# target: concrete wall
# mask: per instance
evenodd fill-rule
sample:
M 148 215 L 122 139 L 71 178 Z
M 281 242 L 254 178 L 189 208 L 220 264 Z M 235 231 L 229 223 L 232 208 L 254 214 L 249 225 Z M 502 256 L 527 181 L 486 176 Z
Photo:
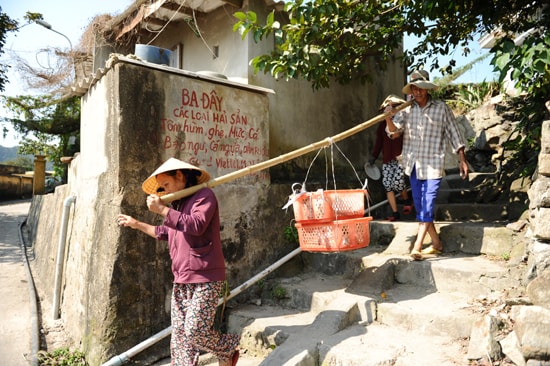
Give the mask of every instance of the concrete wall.
M 274 80 L 269 76 L 254 73 L 248 65 L 249 59 L 269 47 L 269 41 L 257 47 L 250 39 L 244 42 L 231 29 L 235 19 L 223 9 L 199 18 L 200 35 L 183 23 L 172 25 L 152 44 L 163 48 L 183 47 L 183 69 L 191 71 L 211 70 L 228 75 L 229 82 L 199 77 L 167 67 L 148 66 L 128 59 L 107 65 L 107 73 L 92 86 L 82 100 L 81 153 L 70 165 L 68 185 L 57 188 L 55 194 L 35 198 L 31 212 L 39 275 L 53 282 L 53 267 L 64 197 L 76 196 L 69 219 L 61 304 L 61 316 L 67 330 L 85 352 L 91 364 L 97 364 L 126 350 L 169 325 L 169 300 L 172 276 L 165 243 L 158 243 L 141 233 L 114 225 L 116 214 L 123 212 L 152 223 L 159 222 L 159 218 L 147 212 L 141 182 L 163 161 L 172 156 L 200 165 L 210 172 L 213 177 L 219 177 L 268 158 L 275 157 L 341 132 L 377 114 L 376 108 L 388 93 L 400 91 L 405 77 L 397 64 L 384 74 L 374 70 L 374 84 L 335 86 L 329 90 L 313 91 L 307 82 Z M 302 182 L 313 157 L 309 155 L 214 188 L 220 202 L 222 225 L 222 238 L 229 284 L 232 289 L 294 249 L 295 245 L 284 240 L 284 228 L 292 223 L 292 211 L 282 211 L 293 182 Z M 375 127 L 338 143 L 352 166 L 335 150 L 337 188 L 359 187 L 354 170 L 364 179 L 362 168 L 372 146 Z M 315 184 L 326 186 L 324 155 L 317 162 L 310 178 Z M 252 85 L 275 90 L 275 94 L 266 93 L 264 89 L 237 84 L 233 81 L 245 81 Z M 219 44 L 219 58 L 213 59 L 209 49 Z
M 33 188 L 33 176 L 31 175 L 25 176 L 25 169 L 20 167 L 0 164 L 0 201 L 12 199 L 32 196 Z
M 211 13 L 197 17 L 197 28 L 183 22 L 169 26 L 152 44 L 165 48 L 174 49 L 178 44 L 183 50 L 183 69 L 193 71 L 209 70 L 223 74 L 232 80 L 272 89 L 275 93 L 269 95 L 270 143 L 269 157 L 275 157 L 335 135 L 378 115 L 378 106 L 390 92 L 399 95 L 406 79 L 403 67 L 399 62 L 390 63 L 387 71 L 381 72 L 373 62 L 368 66 L 372 71 L 373 81 L 365 84 L 356 81 L 344 86 L 334 82 L 330 89 L 313 90 L 309 82 L 300 80 L 277 80 L 264 72 L 255 73 L 249 63 L 252 58 L 272 51 L 274 41 L 271 37 L 256 45 L 251 35 L 243 41 L 239 33 L 231 31 L 237 19 L 232 16 L 232 11 L 254 10 L 260 19 L 264 19 L 270 10 L 266 8 L 264 0 L 255 0 L 247 3 L 244 9 L 229 7 L 221 8 Z M 344 156 L 335 149 L 334 159 L 337 186 L 358 188 L 360 183 L 355 177 L 354 168 L 362 180 L 366 177 L 363 168 L 374 145 L 376 127 L 374 126 L 337 144 Z M 313 159 L 313 153 L 269 169 L 273 180 L 279 182 L 302 182 Z M 312 180 L 324 186 L 326 166 L 320 159 L 312 168 Z M 371 191 L 379 191 L 381 197 L 386 196 L 380 182 L 371 182 Z M 220 57 L 214 59 L 212 52 L 217 45 Z
M 82 100 L 81 152 L 70 164 L 68 184 L 57 188 L 55 194 L 35 198 L 29 223 L 32 228 L 37 260 L 37 277 L 54 284 L 54 268 L 63 211 L 65 197 L 75 197 L 75 204 L 68 208 L 69 215 L 60 310 L 67 331 L 86 353 L 91 364 L 97 364 L 125 351 L 170 325 L 169 301 L 172 277 L 166 243 L 156 241 L 137 231 L 115 225 L 116 214 L 123 212 L 150 223 L 161 223 L 158 217 L 147 212 L 141 183 L 160 163 L 173 156 L 191 162 L 208 170 L 213 177 L 219 177 L 267 159 L 268 145 L 268 99 L 263 91 L 206 81 L 158 68 L 145 67 L 143 63 L 122 61 L 113 65 Z M 274 210 L 280 217 L 280 207 L 284 204 L 269 186 L 269 172 L 260 171 L 214 188 L 221 204 L 222 238 L 228 266 L 228 281 L 232 288 L 244 281 L 267 259 L 279 255 L 280 246 L 266 245 L 272 236 L 282 236 L 284 230 L 277 226 L 267 232 Z M 51 302 L 53 291 L 44 295 Z
M 361 84 L 358 80 L 343 86 L 334 81 L 329 89 L 313 90 L 310 82 L 299 80 L 276 80 L 268 74 L 261 72 L 256 73 L 249 67 L 248 83 L 273 89 L 276 93 L 270 96 L 270 154 L 276 156 L 338 134 L 378 115 L 378 106 L 390 92 L 400 95 L 405 81 L 405 74 L 399 61 L 388 65 L 388 70 L 383 72 L 373 63 L 366 65 L 373 77 L 372 82 Z M 372 127 L 337 144 L 362 177 L 365 177 L 363 166 L 368 159 L 374 145 L 376 126 Z M 290 176 L 296 179 L 305 177 L 304 170 L 308 168 L 312 158 L 311 154 L 289 164 L 280 166 L 272 170 L 273 179 Z M 258 45 L 253 42 L 252 37 L 247 37 L 248 59 L 271 52 L 274 41 L 270 38 Z M 336 168 L 341 167 L 340 173 L 337 179 L 345 184 L 346 177 L 357 188 L 353 170 L 345 159 L 337 152 L 335 156 Z M 259 19 L 265 19 L 269 10 L 262 5 L 262 1 L 251 1 L 250 9 L 257 13 Z M 324 184 L 325 164 L 321 163 L 320 174 Z

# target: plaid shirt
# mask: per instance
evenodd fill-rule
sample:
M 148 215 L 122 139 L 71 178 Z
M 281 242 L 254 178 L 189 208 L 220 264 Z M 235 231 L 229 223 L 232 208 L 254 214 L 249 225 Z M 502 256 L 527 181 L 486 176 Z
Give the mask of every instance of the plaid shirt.
M 396 114 L 393 119 L 394 124 L 400 129 L 404 130 L 403 142 L 402 163 L 406 174 L 410 176 L 415 165 L 418 179 L 438 179 L 444 176 L 444 159 L 446 147 L 446 143 L 449 143 L 455 152 L 465 146 L 459 132 L 455 118 L 449 107 L 442 101 L 430 98 L 423 109 L 416 103 Z

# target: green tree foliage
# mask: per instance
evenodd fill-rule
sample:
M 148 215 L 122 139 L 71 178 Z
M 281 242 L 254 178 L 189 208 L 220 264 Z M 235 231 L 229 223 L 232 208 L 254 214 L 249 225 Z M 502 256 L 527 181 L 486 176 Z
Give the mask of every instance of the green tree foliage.
M 243 39 L 251 33 L 256 43 L 270 36 L 274 36 L 275 48 L 270 54 L 261 55 L 251 60 L 252 66 L 258 71 L 270 72 L 275 77 L 305 79 L 310 81 L 314 88 L 329 87 L 331 80 L 343 83 L 358 79 L 365 81 L 370 79 L 369 71 L 375 69 L 385 69 L 388 62 L 396 56 L 395 51 L 399 49 L 404 34 L 414 35 L 420 38 L 418 45 L 399 58 L 412 68 L 425 66 L 428 59 L 433 59 L 430 69 L 441 68 L 436 56 L 453 54 L 458 51 L 465 56 L 471 52 L 467 46 L 473 39 L 499 28 L 501 34 L 517 35 L 536 27 L 547 30 L 549 8 L 546 1 L 513 0 L 469 1 L 462 2 L 429 0 L 425 1 L 398 0 L 388 1 L 330 0 L 295 0 L 286 2 L 283 12 L 271 12 L 263 23 L 253 11 L 235 13 L 237 20 L 233 30 L 241 32 Z M 442 71 L 452 72 L 456 64 L 452 60 Z M 375 67 L 366 68 L 366 62 L 371 62 Z
M 7 14 L 3 13 L 1 6 L 0 9 L 0 57 L 5 53 L 4 47 L 8 33 L 17 30 L 17 22 L 9 17 Z M 3 92 L 5 89 L 5 85 L 7 82 L 7 73 L 9 66 L 8 64 L 0 63 L 0 92 Z
M 79 150 L 80 120 L 80 97 L 73 97 L 57 100 L 55 96 L 47 95 L 45 96 L 30 96 L 4 97 L 4 106 L 11 111 L 15 117 L 5 119 L 12 123 L 16 131 L 24 136 L 32 134 L 33 138 L 25 137 L 19 147 L 19 154 L 43 154 L 53 163 L 57 175 L 64 176 L 64 167 L 59 160 L 63 156 L 71 156 Z
M 9 32 L 14 32 L 18 31 L 20 27 L 19 22 L 13 19 L 6 14 L 2 11 L 2 7 L 0 5 L 0 57 L 6 52 L 4 48 L 7 36 Z M 8 81 L 7 77 L 7 73 L 10 66 L 9 64 L 2 62 L 0 64 L 0 92 L 3 92 L 5 89 L 5 85 Z M 27 12 L 23 19 L 26 21 L 25 26 L 33 22 L 38 19 L 42 19 L 42 15 L 38 13 Z
M 32 96 L 1 97 L 4 107 L 12 112 L 12 117 L 1 118 L 0 123 L 11 123 L 16 131 L 24 137 L 18 148 L 19 154 L 43 154 L 54 164 L 55 174 L 63 177 L 66 175 L 65 168 L 61 163 L 59 158 L 63 156 L 72 156 L 79 148 L 80 114 L 80 98 L 65 95 L 61 95 L 62 86 L 59 80 L 63 78 L 64 73 L 58 78 L 51 78 L 53 85 L 44 84 L 41 88 L 52 89 L 51 94 Z M 23 25 L 0 11 L 0 54 L 2 54 L 6 35 L 9 31 L 17 32 L 21 27 L 31 24 L 37 20 L 43 18 L 41 13 L 26 12 Z M 10 65 L 0 63 L 0 90 L 4 90 L 4 86 L 7 81 L 6 73 Z M 32 76 L 32 69 L 20 65 L 26 72 L 27 82 Z M 37 78 L 43 78 L 43 74 L 38 71 Z M 8 131 L 4 125 L 3 130 L 4 137 Z M 17 62 L 24 62 L 22 59 Z M 32 89 L 33 85 L 28 86 Z
M 529 175 L 535 170 L 540 144 L 541 124 L 545 117 L 544 103 L 550 99 L 550 6 L 546 0 L 498 0 L 476 1 L 400 0 L 380 1 L 340 0 L 292 0 L 285 3 L 283 12 L 270 12 L 265 20 L 259 20 L 254 12 L 236 13 L 237 21 L 232 29 L 241 32 L 243 39 L 251 34 L 256 43 L 273 36 L 276 45 L 271 53 L 255 57 L 250 62 L 254 69 L 285 79 L 305 79 L 310 81 L 314 89 L 328 87 L 332 81 L 344 83 L 354 80 L 368 81 L 372 70 L 384 70 L 389 61 L 399 58 L 408 69 L 423 68 L 431 70 L 438 69 L 447 74 L 455 72 L 456 62 L 451 60 L 448 65 L 439 65 L 437 55 L 469 55 L 468 43 L 487 34 L 495 35 L 496 42 L 491 51 L 493 57 L 491 62 L 499 73 L 501 83 L 508 74 L 516 87 L 523 91 L 521 97 L 512 99 L 509 104 L 517 114 L 517 132 L 504 148 L 513 150 L 520 177 Z M 413 35 L 421 39 L 416 47 L 400 55 L 401 42 L 404 34 Z M 427 66 L 429 59 L 434 60 Z
M 540 142 L 542 121 L 547 119 L 545 104 L 550 98 L 550 34 L 548 30 L 550 15 L 542 13 L 539 17 L 540 24 L 528 30 L 528 35 L 523 42 L 518 44 L 509 34 L 504 37 L 492 48 L 494 55 L 492 63 L 499 72 L 501 82 L 505 80 L 505 76 L 509 75 L 515 87 L 521 91 L 521 96 L 511 99 L 509 108 L 513 115 L 514 120 L 518 121 L 515 133 L 511 139 L 504 144 L 505 148 L 514 152 L 518 157 L 514 172 L 510 173 L 512 177 L 517 176 L 529 176 L 533 174 L 538 163 L 538 156 L 541 147 Z
M 313 83 L 314 87 L 328 87 L 332 77 L 341 83 L 346 83 L 357 77 L 364 81 L 370 79 L 367 61 L 372 58 L 380 68 L 384 68 L 401 41 L 402 18 L 396 15 L 400 9 L 387 2 L 365 1 L 344 1 L 320 0 L 313 2 L 298 1 L 287 3 L 285 7 L 286 13 L 277 14 L 273 12 L 268 15 L 265 26 L 259 26 L 254 12 L 236 13 L 239 22 L 235 24 L 234 30 L 241 30 L 243 38 L 251 31 L 256 42 L 273 33 L 276 46 L 271 54 L 258 56 L 250 62 L 257 69 L 269 72 L 276 77 L 280 76 L 288 78 L 303 78 Z

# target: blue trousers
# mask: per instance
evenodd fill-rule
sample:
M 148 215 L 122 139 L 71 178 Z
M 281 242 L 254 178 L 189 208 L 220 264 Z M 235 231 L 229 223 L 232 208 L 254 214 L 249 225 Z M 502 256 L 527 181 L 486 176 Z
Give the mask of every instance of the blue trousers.
M 435 213 L 435 204 L 442 178 L 436 179 L 429 179 L 423 180 L 417 179 L 416 172 L 416 168 L 414 167 L 410 176 L 411 191 L 416 212 L 416 220 L 420 222 L 433 222 Z

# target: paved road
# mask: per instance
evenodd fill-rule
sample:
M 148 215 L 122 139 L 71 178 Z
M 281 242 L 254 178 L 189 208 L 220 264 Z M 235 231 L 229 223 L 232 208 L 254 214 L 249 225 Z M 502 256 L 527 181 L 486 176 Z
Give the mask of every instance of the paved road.
M 4 366 L 24 366 L 29 365 L 32 339 L 31 334 L 31 307 L 29 285 L 26 267 L 19 237 L 19 227 L 26 217 L 30 206 L 30 201 L 20 201 L 0 202 L 0 312 L 1 316 L 0 335 L 0 364 Z

